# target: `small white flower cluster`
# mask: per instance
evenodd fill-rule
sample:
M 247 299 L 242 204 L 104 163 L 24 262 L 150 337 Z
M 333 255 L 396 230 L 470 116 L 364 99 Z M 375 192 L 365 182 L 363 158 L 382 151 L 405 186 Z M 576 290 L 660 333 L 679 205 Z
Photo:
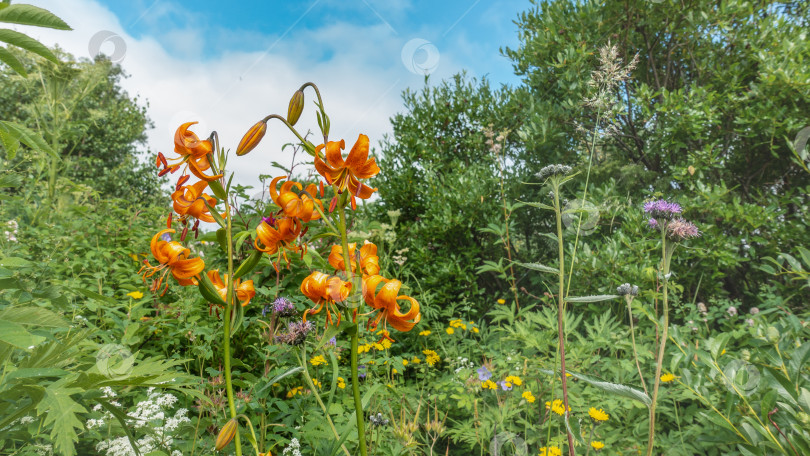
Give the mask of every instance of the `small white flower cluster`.
M 457 374 L 464 369 L 472 369 L 476 366 L 474 363 L 468 360 L 468 358 L 457 357 L 455 362 L 453 364 L 459 366 L 455 368 L 454 372 Z
M 8 241 L 13 242 L 17 241 L 16 237 L 18 228 L 18 224 L 15 220 L 11 220 L 5 224 L 6 230 L 4 230 L 4 235 Z
M 138 403 L 133 411 L 128 412 L 127 416 L 131 418 L 127 423 L 132 429 L 141 429 L 148 425 L 154 426 L 148 435 L 135 442 L 141 454 L 146 454 L 156 450 L 170 448 L 173 442 L 172 433 L 185 423 L 191 423 L 187 416 L 188 410 L 184 408 L 177 410 L 174 415 L 167 415 L 165 411 L 169 409 L 177 402 L 177 398 L 171 394 L 164 394 L 152 388 L 147 389 L 147 399 Z M 100 442 L 96 446 L 96 450 L 110 456 L 128 456 L 136 454 L 128 438 L 124 436 Z M 103 426 L 106 420 L 113 420 L 112 416 L 108 411 L 102 418 L 88 420 L 86 424 L 89 429 Z M 109 388 L 102 388 L 105 398 L 111 398 L 117 395 Z M 181 452 L 176 450 L 171 453 L 172 456 L 182 456 Z M 117 401 L 109 401 L 113 406 L 122 407 Z M 101 411 L 101 405 L 96 405 L 92 410 Z M 159 422 L 155 427 L 155 422 Z
M 406 262 L 408 258 L 404 255 L 409 251 L 409 248 L 405 247 L 407 248 L 400 249 L 395 251 L 395 255 L 393 255 L 392 259 L 394 263 L 401 267 Z
M 300 444 L 297 438 L 293 438 L 287 447 L 284 448 L 282 455 L 301 456 L 303 455 L 300 451 Z
M 48 444 L 35 444 L 34 446 L 34 450 L 35 450 L 38 456 L 52 456 L 53 454 L 53 449 L 52 445 Z

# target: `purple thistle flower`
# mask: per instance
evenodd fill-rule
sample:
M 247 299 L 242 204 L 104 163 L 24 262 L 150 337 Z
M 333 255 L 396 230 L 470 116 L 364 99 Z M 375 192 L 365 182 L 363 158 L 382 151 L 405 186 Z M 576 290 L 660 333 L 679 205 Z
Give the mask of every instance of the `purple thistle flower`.
M 277 316 L 282 317 L 287 317 L 295 315 L 297 311 L 294 305 L 290 301 L 283 297 L 278 297 L 273 303 L 273 311 Z
M 327 342 L 327 345 L 334 347 L 336 346 L 336 337 L 337 336 L 333 337 Z
M 477 368 L 478 377 L 480 381 L 484 382 L 490 379 L 492 375 L 492 373 L 488 370 L 486 366 L 483 366 L 478 369 Z
M 682 218 L 678 218 L 670 221 L 667 225 L 667 233 L 669 238 L 676 240 L 682 240 L 699 237 L 700 233 L 697 227 L 692 223 Z
M 286 333 L 279 334 L 275 337 L 275 341 L 289 345 L 301 345 L 305 340 L 310 331 L 314 328 L 311 322 L 302 322 L 292 322 L 288 324 L 288 328 Z
M 682 209 L 680 205 L 676 203 L 671 203 L 663 199 L 651 201 L 644 204 L 644 209 L 645 213 L 650 214 L 653 219 L 671 219 L 682 213 Z
M 659 229 L 659 224 L 657 220 L 653 218 L 650 218 L 648 222 L 648 227 L 651 229 Z

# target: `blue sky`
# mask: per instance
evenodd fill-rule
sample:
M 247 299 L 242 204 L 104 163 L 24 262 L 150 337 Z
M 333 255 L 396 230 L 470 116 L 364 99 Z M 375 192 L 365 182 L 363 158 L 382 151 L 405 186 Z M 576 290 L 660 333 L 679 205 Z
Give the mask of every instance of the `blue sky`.
M 135 38 L 154 37 L 172 53 L 184 54 L 203 59 L 215 57 L 234 50 L 250 52 L 292 46 L 300 50 L 304 58 L 325 61 L 331 58 L 342 41 L 335 41 L 333 46 L 307 46 L 297 39 L 334 24 L 347 24 L 362 28 L 383 28 L 390 37 L 400 39 L 403 44 L 414 38 L 420 38 L 431 42 L 441 54 L 450 55 L 458 66 L 453 70 L 466 69 L 476 76 L 486 75 L 494 83 L 517 84 L 510 62 L 500 54 L 500 47 L 517 46 L 517 28 L 513 22 L 519 13 L 531 5 L 525 0 L 480 1 L 472 0 L 457 0 L 442 2 L 419 0 L 410 1 L 352 0 L 346 1 L 324 0 L 300 1 L 250 1 L 234 2 L 226 6 L 220 1 L 207 0 L 191 2 L 181 2 L 165 0 L 135 0 L 130 2 L 118 1 L 103 2 L 119 19 L 125 30 Z M 178 47 L 175 37 L 195 29 L 203 30 L 202 40 L 192 47 Z M 401 63 L 401 55 L 391 55 L 388 63 L 396 65 Z M 426 55 L 416 55 L 417 59 L 425 59 Z
M 158 152 L 171 153 L 173 133 L 182 122 L 197 121 L 194 131 L 203 137 L 216 129 L 224 147 L 233 149 L 250 125 L 271 112 L 285 115 L 289 97 L 303 82 L 312 81 L 320 87 L 332 126 L 331 139 L 344 138 L 350 147 L 361 132 L 369 136 L 374 154 L 376 144 L 392 132 L 389 119 L 402 110 L 401 92 L 423 88 L 427 71 L 431 86 L 464 70 L 473 78 L 487 77 L 494 86 L 518 83 L 509 60 L 501 55 L 500 48 L 518 46 L 516 21 L 520 12 L 532 7 L 528 0 L 458 0 L 434 3 L 423 0 L 311 0 L 300 2 L 261 1 L 225 2 L 158 0 L 106 1 L 100 0 L 27 0 L 52 11 L 74 28 L 71 32 L 16 27 L 49 45 L 58 45 L 78 57 L 92 57 L 100 53 L 115 57 L 129 77 L 121 83 L 125 91 L 141 100 L 154 124 L 143 151 L 146 158 Z M 278 174 L 264 165 L 273 161 L 288 163 L 291 158 L 281 147 L 295 138 L 279 124 L 273 124 L 261 145 L 245 160 L 233 161 L 237 180 L 258 188 L 260 174 Z M 317 130 L 310 92 L 302 119 L 297 126 L 303 132 Z

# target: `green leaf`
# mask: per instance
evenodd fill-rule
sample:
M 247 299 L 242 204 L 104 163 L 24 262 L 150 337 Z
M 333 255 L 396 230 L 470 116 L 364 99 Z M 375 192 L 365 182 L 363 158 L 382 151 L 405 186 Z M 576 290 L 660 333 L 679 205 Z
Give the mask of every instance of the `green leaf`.
M 234 272 L 234 279 L 241 277 L 251 272 L 256 266 L 260 260 L 263 252 L 256 250 L 254 250 L 248 258 L 244 260 Z
M 283 373 L 276 376 L 268 382 L 265 386 L 260 389 L 258 393 L 262 393 L 265 390 L 270 387 L 275 383 L 279 382 L 283 379 L 289 376 L 302 372 L 304 368 L 300 366 L 290 369 Z
M 7 343 L 18 348 L 27 349 L 30 347 L 35 346 L 45 340 L 45 338 L 41 336 L 37 336 L 30 333 L 21 325 L 8 321 L 0 320 L 0 341 Z
M 513 263 L 525 268 L 559 275 L 559 269 L 551 267 L 538 263 L 529 263 L 515 262 Z
M 45 415 L 44 427 L 52 426 L 50 437 L 54 444 L 54 449 L 63 455 L 71 456 L 75 454 L 74 442 L 79 440 L 75 429 L 83 430 L 83 425 L 77 415 L 87 413 L 87 410 L 70 397 L 84 391 L 80 388 L 66 388 L 58 382 L 46 387 L 45 396 L 37 406 L 38 415 Z
M 582 434 L 579 421 L 575 419 L 573 420 L 569 420 L 569 414 L 564 414 L 564 420 L 566 428 L 570 434 L 574 435 L 573 436 L 580 444 L 585 445 L 585 443 L 582 438 Z
M 49 11 L 35 6 L 24 4 L 13 4 L 0 10 L 0 22 L 10 23 L 35 26 L 63 30 L 72 30 L 72 28 L 61 19 Z
M 0 175 L 0 188 L 16 188 L 21 186 L 23 182 L 23 179 L 21 175 L 12 173 Z
M 8 257 L 0 259 L 0 267 L 9 268 L 19 269 L 23 269 L 31 267 L 33 263 L 25 259 L 16 257 Z
M 218 199 L 222 200 L 226 199 L 227 195 L 219 179 L 209 182 L 209 186 L 212 190 L 214 194 Z
M 208 209 L 211 215 L 214 219 L 222 228 L 226 228 L 227 224 L 221 215 L 217 212 L 215 208 L 211 206 L 205 198 L 200 197 L 198 199 L 202 200 Z
M 650 408 L 652 402 L 651 398 L 647 394 L 642 391 L 625 385 L 598 380 L 588 376 L 568 371 L 569 375 L 614 395 L 628 398 L 639 402 Z M 554 372 L 546 369 L 541 369 L 540 372 L 550 375 L 554 375 Z
M 310 241 L 315 241 L 315 240 L 327 237 L 338 237 L 340 236 L 336 233 L 329 231 L 321 233 L 320 233 L 309 238 Z
M 114 298 L 102 295 L 98 293 L 88 290 L 77 288 L 72 288 L 71 290 L 88 298 L 110 304 L 116 304 L 119 302 Z
M 521 205 L 527 205 L 533 207 L 554 211 L 554 207 L 551 206 L 547 204 L 536 202 L 521 202 Z
M 574 297 L 566 297 L 565 302 L 582 303 L 599 302 L 614 299 L 620 297 L 617 295 L 590 295 L 592 296 Z
M 0 29 L 0 41 L 22 48 L 39 55 L 54 63 L 59 63 L 59 61 L 55 55 L 44 45 L 38 41 L 22 33 L 8 29 Z
M 130 442 L 131 448 L 135 451 L 136 455 L 141 455 L 135 437 L 131 430 L 131 424 L 128 422 L 132 420 L 127 414 L 117 407 L 102 399 L 98 399 L 98 403 L 106 410 L 116 418 L 127 437 Z
M 27 78 L 27 72 L 24 66 L 17 58 L 14 54 L 9 51 L 4 47 L 0 47 L 0 61 L 6 64 L 13 70 L 20 75 Z M 3 139 L 3 144 L 6 149 L 8 154 L 11 155 L 9 158 L 13 158 L 13 153 L 9 152 L 9 147 L 4 138 Z M 0 130 L 0 138 L 2 138 L 2 130 Z M 16 150 L 16 147 L 13 148 Z
M 198 287 L 202 295 L 208 302 L 222 306 L 225 306 L 225 302 L 220 295 L 217 290 L 214 286 L 207 274 L 203 273 L 199 275 L 198 283 Z
M 60 159 L 59 155 L 47 144 L 40 134 L 23 126 L 13 122 L 5 121 L 0 121 L 0 129 L 6 130 L 20 142 L 32 149 L 45 153 L 56 159 Z
M 64 328 L 69 327 L 69 323 L 62 318 L 57 314 L 47 309 L 33 306 L 8 308 L 0 312 L 0 320 L 14 323 L 25 326 L 31 326 L 55 328 Z

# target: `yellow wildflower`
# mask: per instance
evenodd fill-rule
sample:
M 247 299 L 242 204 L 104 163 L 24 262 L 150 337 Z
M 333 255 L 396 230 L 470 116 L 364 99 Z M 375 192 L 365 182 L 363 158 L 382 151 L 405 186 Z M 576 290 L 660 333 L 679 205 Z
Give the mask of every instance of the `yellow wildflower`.
M 454 334 L 454 329 L 451 327 L 449 327 L 446 329 L 446 333 L 450 335 Z
M 346 386 L 345 381 L 342 377 L 338 377 L 337 387 L 341 389 L 344 389 Z
M 426 361 L 429 366 L 432 366 L 437 363 L 441 361 L 441 358 L 437 355 L 435 351 L 431 350 L 424 350 L 423 352 L 426 356 Z
M 402 365 L 405 366 L 407 366 L 409 362 L 407 359 L 403 359 L 402 361 Z
M 473 327 L 472 330 L 472 332 L 477 333 L 479 333 L 479 329 L 477 327 Z
M 326 365 L 327 363 L 326 359 L 321 354 L 310 359 L 310 363 L 314 366 L 322 365 Z
M 671 374 L 672 373 L 669 373 L 665 374 L 660 377 L 660 381 L 666 383 L 671 382 L 676 378 L 675 375 Z
M 603 448 L 604 448 L 605 444 L 600 441 L 593 441 L 592 440 L 591 445 L 595 450 L 599 450 Z
M 419 333 L 420 336 L 429 336 L 431 333 L 431 331 L 429 330 L 424 330 Z
M 506 301 L 503 299 L 498 299 L 497 302 L 499 304 L 505 304 Z
M 506 382 L 510 383 L 516 386 L 520 386 L 522 385 L 522 381 L 519 377 L 515 376 L 507 376 L 505 380 L 506 380 Z
M 134 291 L 126 294 L 129 296 L 133 298 L 134 299 L 140 299 L 144 296 L 142 292 L 138 291 Z
M 410 361 L 414 364 L 419 364 L 421 363 L 421 359 L 417 357 L 415 357 Z
M 523 398 L 527 400 L 527 402 L 531 403 L 535 402 L 536 399 L 530 391 L 525 391 L 522 395 Z
M 541 446 L 539 455 L 542 456 L 562 456 L 562 452 L 560 448 L 555 446 L 551 446 L 549 447 L 542 447 Z
M 498 385 L 491 380 L 487 380 L 481 383 L 481 387 L 484 389 L 489 389 L 496 390 Z
M 590 417 L 596 421 L 598 422 L 602 422 L 608 420 L 609 416 L 604 410 L 591 407 L 588 412 Z
M 551 409 L 555 413 L 561 416 L 565 414 L 565 409 L 563 401 L 559 399 L 557 399 L 552 402 L 554 403 L 546 402 L 546 409 Z M 570 405 L 567 410 L 570 412 Z

